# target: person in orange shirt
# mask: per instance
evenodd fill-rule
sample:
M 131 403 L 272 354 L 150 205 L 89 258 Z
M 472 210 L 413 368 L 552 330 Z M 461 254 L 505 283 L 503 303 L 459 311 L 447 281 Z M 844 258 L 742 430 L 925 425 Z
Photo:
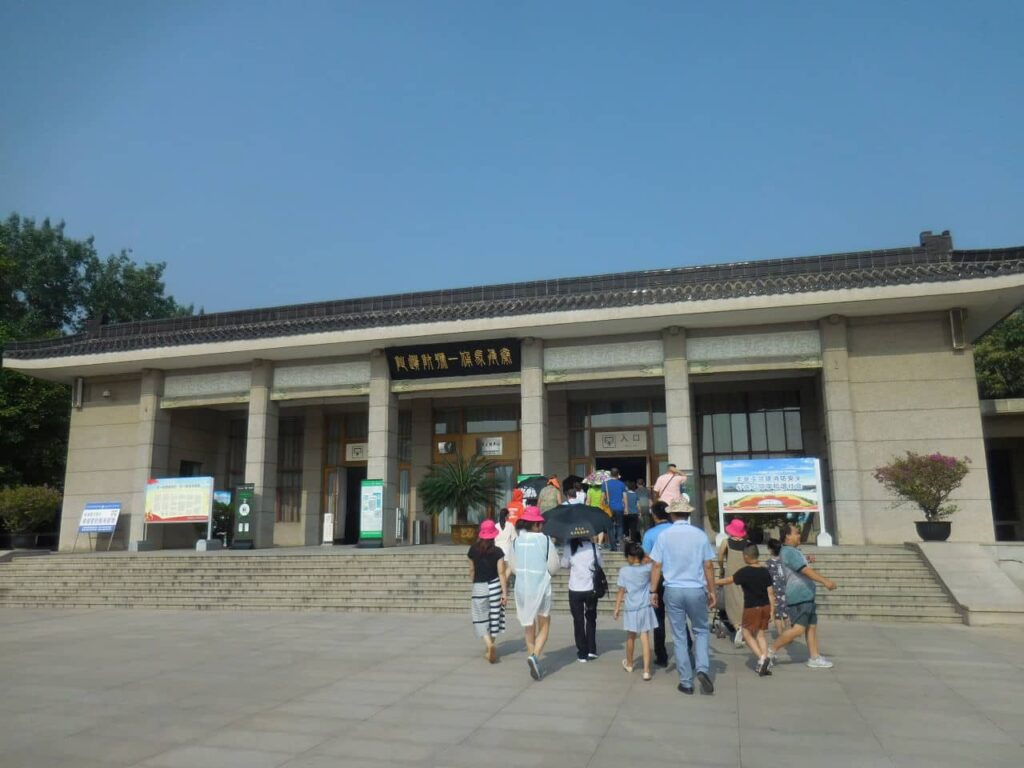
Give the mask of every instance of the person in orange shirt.
M 516 523 L 524 512 L 525 506 L 523 502 L 523 491 L 520 487 L 512 490 L 512 499 L 506 506 L 508 513 L 507 522 L 514 527 Z

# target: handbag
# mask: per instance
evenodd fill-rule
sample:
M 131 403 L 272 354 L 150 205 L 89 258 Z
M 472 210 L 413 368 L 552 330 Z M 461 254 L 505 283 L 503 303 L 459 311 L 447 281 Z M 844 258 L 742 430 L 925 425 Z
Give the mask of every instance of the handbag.
M 608 582 L 607 577 L 602 567 L 598 561 L 596 547 L 591 541 L 594 554 L 594 561 L 592 569 L 593 577 L 593 594 L 598 600 L 608 594 Z

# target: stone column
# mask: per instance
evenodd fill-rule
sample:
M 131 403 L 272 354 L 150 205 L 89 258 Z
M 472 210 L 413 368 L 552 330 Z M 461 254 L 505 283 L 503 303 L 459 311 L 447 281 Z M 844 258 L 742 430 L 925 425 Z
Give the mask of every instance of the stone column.
M 412 399 L 411 448 L 410 498 L 410 513 L 409 536 L 412 542 L 412 532 L 417 520 L 427 519 L 417 489 L 433 462 L 433 432 L 432 399 Z
M 546 453 L 547 471 L 555 473 L 562 478 L 569 473 L 568 401 L 566 391 L 560 390 L 547 393 L 547 442 Z
M 169 476 L 170 413 L 161 409 L 160 404 L 163 388 L 163 371 L 145 369 L 142 376 L 139 404 L 136 457 L 134 468 L 134 489 L 128 525 L 128 539 L 130 547 L 144 538 L 144 530 L 148 541 L 158 548 L 162 543 L 163 527 L 154 526 L 147 529 L 144 522 L 145 488 L 149 479 Z
M 322 543 L 322 501 L 324 430 L 324 410 L 322 406 L 307 406 L 304 411 L 303 428 L 303 477 L 301 514 L 304 544 L 308 546 Z
M 521 392 L 521 472 L 525 474 L 545 474 L 548 470 L 545 465 L 545 459 L 547 410 L 546 393 L 543 378 L 543 340 L 528 338 L 522 341 Z
M 700 475 L 694 450 L 689 387 L 688 364 L 686 356 L 686 330 L 678 327 L 671 327 L 662 331 L 663 351 L 663 362 L 666 409 L 666 426 L 668 449 L 668 461 L 693 474 L 695 487 Z M 704 521 L 704 512 L 701 497 L 701 489 L 697 488 L 696 498 L 690 499 L 694 507 L 693 521 L 695 525 L 702 526 Z
M 398 398 L 391 390 L 390 372 L 383 350 L 377 349 L 370 352 L 371 371 L 368 420 L 367 478 L 383 480 L 384 544 L 394 543 L 393 512 L 398 503 Z
M 273 365 L 270 361 L 254 360 L 251 381 L 247 431 L 245 475 L 245 482 L 254 484 L 253 535 L 254 546 L 260 548 L 272 546 L 276 513 L 276 494 L 278 451 L 278 404 L 270 399 L 273 381 Z
M 825 415 L 825 429 L 829 459 L 829 470 L 834 510 L 835 531 L 830 531 L 838 543 L 859 545 L 865 543 L 865 532 L 862 511 L 862 498 L 854 419 L 851 396 L 848 365 L 847 320 L 836 315 L 819 321 L 823 363 L 822 373 Z

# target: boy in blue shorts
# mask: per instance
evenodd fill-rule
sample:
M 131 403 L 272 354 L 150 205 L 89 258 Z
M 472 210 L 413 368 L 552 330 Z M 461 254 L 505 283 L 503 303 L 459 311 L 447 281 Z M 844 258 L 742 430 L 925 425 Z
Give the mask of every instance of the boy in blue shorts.
M 778 637 L 768 653 L 773 665 L 777 652 L 798 638 L 805 635 L 810 657 L 806 666 L 815 669 L 825 669 L 833 667 L 833 663 L 820 655 L 817 636 L 816 584 L 820 584 L 830 591 L 836 588 L 835 582 L 819 574 L 811 568 L 807 559 L 798 549 L 801 537 L 799 527 L 792 523 L 784 523 L 781 533 L 784 545 L 779 555 L 786 577 L 786 600 L 792 626 Z

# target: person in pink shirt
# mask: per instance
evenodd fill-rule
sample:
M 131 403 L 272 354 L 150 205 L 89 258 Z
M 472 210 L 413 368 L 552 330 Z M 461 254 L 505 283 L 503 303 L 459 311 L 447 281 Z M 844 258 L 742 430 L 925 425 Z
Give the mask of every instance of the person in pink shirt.
M 683 485 L 686 481 L 686 474 L 678 470 L 675 464 L 669 464 L 665 473 L 657 478 L 652 489 L 656 496 L 655 501 L 659 501 L 664 502 L 669 505 L 673 502 L 681 498 Z

